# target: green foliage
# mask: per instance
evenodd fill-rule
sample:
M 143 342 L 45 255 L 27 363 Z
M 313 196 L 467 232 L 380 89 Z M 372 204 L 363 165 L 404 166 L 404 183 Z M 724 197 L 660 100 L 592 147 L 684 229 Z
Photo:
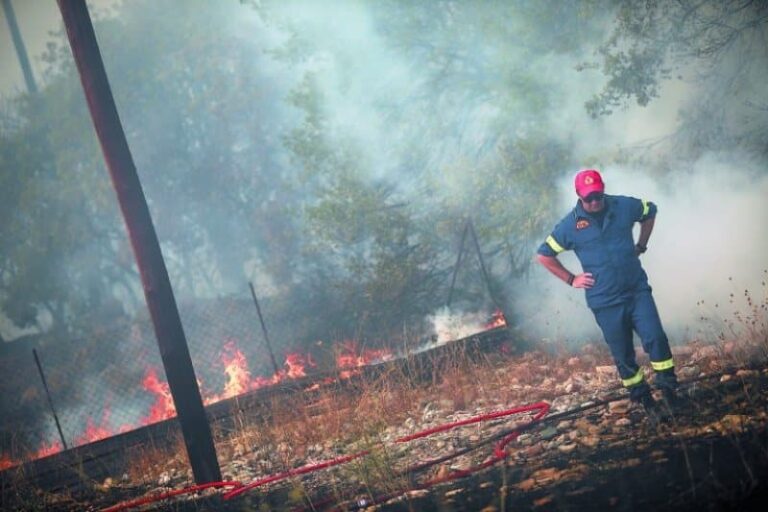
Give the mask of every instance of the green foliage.
M 695 93 L 681 115 L 681 124 L 677 134 L 678 151 L 692 152 L 739 147 L 766 154 L 765 135 L 768 131 L 768 118 L 763 85 L 768 78 L 766 39 L 768 35 L 768 3 L 752 1 L 734 2 L 683 0 L 675 2 L 619 2 L 613 31 L 599 49 L 602 70 L 608 79 L 602 90 L 586 103 L 587 112 L 594 117 L 609 115 L 617 108 L 624 108 L 633 101 L 642 106 L 657 98 L 664 82 L 673 78 L 686 79 Z

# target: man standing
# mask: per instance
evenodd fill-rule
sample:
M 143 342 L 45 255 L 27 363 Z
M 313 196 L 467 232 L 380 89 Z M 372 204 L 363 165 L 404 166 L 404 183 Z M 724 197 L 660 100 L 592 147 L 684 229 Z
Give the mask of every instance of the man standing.
M 676 403 L 677 380 L 674 371 L 674 365 L 667 337 L 663 329 L 646 275 L 638 257 L 646 251 L 648 241 L 653 229 L 657 208 L 654 203 L 631 197 L 607 195 L 602 178 L 598 171 L 590 169 L 581 171 L 575 177 L 575 189 L 579 198 L 575 208 L 560 221 L 538 250 L 538 261 L 553 274 L 572 287 L 585 289 L 587 303 L 592 311 L 610 349 L 623 384 L 627 388 L 632 401 L 641 403 L 648 413 L 658 412 L 642 369 L 636 363 L 633 339 L 633 330 L 638 333 L 655 373 L 654 384 L 661 389 L 665 400 L 671 405 Z M 573 275 L 556 257 L 564 250 L 574 250 L 583 268 L 583 273 Z M 632 232 L 635 222 L 640 222 L 640 233 L 636 244 Z

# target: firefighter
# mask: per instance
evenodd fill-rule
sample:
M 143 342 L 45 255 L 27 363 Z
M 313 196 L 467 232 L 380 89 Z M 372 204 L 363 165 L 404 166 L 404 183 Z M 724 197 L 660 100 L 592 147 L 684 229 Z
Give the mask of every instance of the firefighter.
M 605 194 L 605 185 L 598 170 L 588 169 L 579 172 L 575 178 L 575 187 L 578 200 L 575 208 L 560 221 L 538 250 L 537 260 L 553 274 L 572 287 L 585 289 L 587 304 L 592 311 L 609 347 L 623 384 L 628 389 L 630 400 L 641 404 L 653 419 L 662 419 L 642 369 L 636 362 L 632 331 L 637 332 L 654 371 L 654 385 L 661 390 L 664 401 L 671 407 L 681 405 L 676 393 L 677 383 L 672 356 L 667 337 L 662 326 L 646 274 L 641 265 L 639 256 L 645 252 L 654 224 L 657 208 L 654 203 L 631 197 Z M 583 268 L 583 273 L 574 274 L 564 267 L 556 256 L 566 250 L 574 250 Z M 636 222 L 641 223 L 637 243 L 633 237 L 633 227 Z

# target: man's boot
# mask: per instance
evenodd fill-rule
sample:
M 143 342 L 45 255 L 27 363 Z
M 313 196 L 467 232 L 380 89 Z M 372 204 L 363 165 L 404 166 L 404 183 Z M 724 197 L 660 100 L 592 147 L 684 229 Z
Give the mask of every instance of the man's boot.
M 674 388 L 664 387 L 661 389 L 662 393 L 662 401 L 665 408 L 669 409 L 670 413 L 675 414 L 673 413 L 679 412 L 690 405 L 689 401 L 685 397 L 678 393 Z
M 649 392 L 638 397 L 635 401 L 640 403 L 645 413 L 649 423 L 653 427 L 655 427 L 662 423 L 666 423 L 670 420 L 670 416 L 661 408 Z

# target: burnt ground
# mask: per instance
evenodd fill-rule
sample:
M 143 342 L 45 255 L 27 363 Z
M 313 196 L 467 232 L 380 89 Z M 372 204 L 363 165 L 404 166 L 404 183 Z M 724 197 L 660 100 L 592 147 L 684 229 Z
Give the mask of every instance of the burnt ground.
M 583 512 L 598 510 L 634 511 L 696 511 L 765 510 L 768 496 L 768 433 L 765 416 L 768 393 L 768 372 L 761 371 L 722 383 L 712 379 L 689 386 L 690 402 L 664 424 L 653 426 L 640 418 L 640 411 L 631 411 L 638 421 L 635 427 L 623 429 L 614 428 L 602 435 L 598 445 L 591 447 L 576 443 L 575 449 L 562 450 L 567 443 L 540 450 L 541 437 L 550 422 L 541 422 L 532 433 L 533 442 L 524 449 L 511 448 L 512 454 L 508 462 L 459 480 L 392 498 L 375 506 L 348 501 L 340 508 L 391 511 L 530 510 Z M 290 492 L 273 495 L 251 496 L 233 505 L 212 501 L 205 509 L 239 510 L 244 506 L 260 510 L 297 510 L 296 505 L 285 506 L 291 499 Z M 604 405 L 569 416 L 559 430 L 578 429 L 578 424 L 596 426 L 606 423 L 608 405 Z M 322 502 L 323 493 L 317 493 L 316 503 Z M 312 510 L 306 505 L 297 509 Z
M 629 511 L 679 511 L 763 510 L 768 487 L 768 363 L 745 367 L 743 361 L 765 361 L 763 342 L 748 346 L 757 349 L 757 358 L 737 350 L 738 346 L 685 345 L 673 350 L 687 403 L 663 423 L 655 426 L 612 385 L 617 381 L 607 351 L 588 346 L 579 354 L 526 351 L 471 368 L 472 386 L 441 369 L 444 382 L 428 386 L 422 395 L 392 395 L 396 407 L 383 412 L 376 438 L 385 447 L 401 436 L 493 411 L 544 400 L 553 406 L 549 414 L 533 425 L 517 415 L 439 434 L 390 453 L 254 489 L 232 500 L 222 500 L 222 491 L 204 491 L 125 510 L 232 511 L 328 510 L 444 511 L 479 510 L 486 512 L 515 510 L 574 511 L 610 510 Z M 0 510 L 99 510 L 142 497 L 187 487 L 193 483 L 183 463 L 174 473 L 170 458 L 153 460 L 154 470 L 139 478 L 83 477 L 77 487 L 43 489 L 26 481 L 22 470 L 15 479 L 2 479 Z M 220 441 L 217 448 L 224 478 L 245 483 L 291 468 L 327 460 L 367 448 L 349 439 L 341 445 L 336 441 L 301 447 L 242 438 L 235 442 Z M 494 442 L 517 428 L 521 435 L 508 445 L 506 461 L 456 480 L 421 489 L 424 483 L 479 464 L 490 456 Z M 387 387 L 349 388 L 335 398 L 334 409 L 350 415 L 349 424 L 372 404 L 372 394 L 388 394 Z M 299 432 L 319 426 L 333 418 L 310 415 L 297 424 Z M 445 459 L 419 472 L 402 476 L 399 471 L 438 458 Z M 479 382 L 487 389 L 479 396 L 471 388 Z M 742 364 L 724 368 L 725 360 Z M 316 404 L 307 402 L 303 408 L 312 410 Z
M 238 498 L 224 502 L 219 494 L 156 503 L 143 509 L 190 511 L 229 510 L 320 510 L 339 506 L 341 510 L 424 511 L 481 510 L 487 512 L 507 510 L 585 511 L 600 510 L 635 511 L 689 511 L 764 510 L 768 492 L 768 432 L 766 428 L 766 404 L 768 400 L 768 369 L 741 370 L 708 377 L 684 387 L 689 403 L 661 425 L 650 425 L 642 412 L 607 394 L 607 403 L 588 404 L 576 413 L 555 412 L 508 446 L 511 455 L 506 462 L 463 478 L 422 490 L 413 490 L 372 504 L 372 497 L 387 493 L 364 486 L 356 488 L 336 479 L 331 487 L 319 471 L 310 483 L 254 490 Z M 2 509 L 98 510 L 141 495 L 142 488 L 116 486 L 109 489 L 48 497 L 41 509 L 39 500 L 19 495 L 14 503 L 6 501 Z M 413 475 L 409 484 L 399 481 L 394 488 L 414 488 L 441 470 L 437 466 L 420 475 Z M 481 440 L 473 452 L 481 459 L 489 454 L 490 444 Z M 381 490 L 394 487 L 379 481 Z M 322 507 L 329 495 L 331 505 Z M 510 428 L 495 433 L 497 438 Z

